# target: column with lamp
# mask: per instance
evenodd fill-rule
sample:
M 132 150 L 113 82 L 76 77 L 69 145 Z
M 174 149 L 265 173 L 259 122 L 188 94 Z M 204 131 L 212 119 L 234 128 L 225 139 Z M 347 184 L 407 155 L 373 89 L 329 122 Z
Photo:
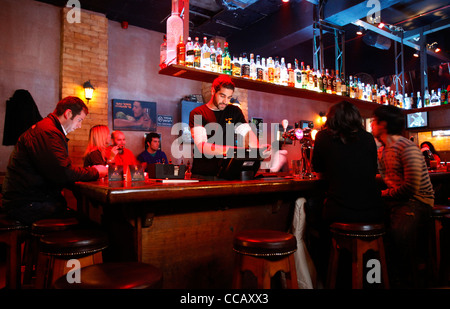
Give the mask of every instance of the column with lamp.
M 92 98 L 93 94 L 93 92 L 95 89 L 92 85 L 90 81 L 90 79 L 83 84 L 83 86 L 85 94 L 85 99 L 87 100 L 88 104 L 89 102 Z

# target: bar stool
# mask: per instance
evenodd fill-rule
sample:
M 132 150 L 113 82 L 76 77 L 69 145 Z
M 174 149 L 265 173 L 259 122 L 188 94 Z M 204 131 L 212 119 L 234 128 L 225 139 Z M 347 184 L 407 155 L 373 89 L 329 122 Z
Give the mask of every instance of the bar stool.
M 38 257 L 39 249 L 38 250 L 39 243 L 39 239 L 45 235 L 55 232 L 59 232 L 70 229 L 75 228 L 79 223 L 76 218 L 54 218 L 50 219 L 45 219 L 39 220 L 33 223 L 31 227 L 30 238 L 25 242 L 24 253 L 24 262 L 25 266 L 23 280 L 24 285 L 31 284 L 32 279 L 35 275 L 35 269 Z
M 430 242 L 431 246 L 431 258 L 433 273 L 433 280 L 436 284 L 439 280 L 439 277 L 441 269 L 441 233 L 443 226 L 443 220 L 445 220 L 446 216 L 450 214 L 450 206 L 444 205 L 434 205 L 431 211 L 431 220 L 432 218 L 431 227 L 432 231 L 430 233 L 431 238 Z
M 44 236 L 40 239 L 38 260 L 36 270 L 36 288 L 50 288 L 54 282 L 60 277 L 64 275 L 71 270 L 66 267 L 68 260 L 77 259 L 81 267 L 83 267 L 104 262 L 102 256 L 102 252 L 107 246 L 107 239 L 106 234 L 98 230 L 68 230 L 58 233 L 54 233 Z
M 80 282 L 69 283 L 65 275 L 56 280 L 53 286 L 54 289 L 158 289 L 162 287 L 163 274 L 159 269 L 149 264 L 138 262 L 120 262 L 116 263 L 107 263 L 97 264 L 81 268 L 79 276 Z
M 17 289 L 21 288 L 21 245 L 24 241 L 28 232 L 29 227 L 9 218 L 5 214 L 0 214 L 0 243 L 4 243 L 6 246 L 6 274 L 5 287 L 11 289 Z
M 257 279 L 257 289 L 271 289 L 271 278 L 279 271 L 283 272 L 286 276 L 286 288 L 291 289 L 298 289 L 298 284 L 294 257 L 294 253 L 297 249 L 297 242 L 295 236 L 291 234 L 278 231 L 268 230 L 247 230 L 239 233 L 235 236 L 233 249 L 236 253 L 235 267 L 234 270 L 232 288 L 242 288 L 243 273 L 248 270 L 255 275 Z
M 335 288 L 340 253 L 342 249 L 348 250 L 352 255 L 352 289 L 363 289 L 363 255 L 370 250 L 372 250 L 378 253 L 381 265 L 382 282 L 385 288 L 389 288 L 388 274 L 386 265 L 383 236 L 386 232 L 383 224 L 348 223 L 334 223 L 329 227 L 332 234 L 332 242 L 329 262 L 329 266 L 327 280 L 327 288 Z

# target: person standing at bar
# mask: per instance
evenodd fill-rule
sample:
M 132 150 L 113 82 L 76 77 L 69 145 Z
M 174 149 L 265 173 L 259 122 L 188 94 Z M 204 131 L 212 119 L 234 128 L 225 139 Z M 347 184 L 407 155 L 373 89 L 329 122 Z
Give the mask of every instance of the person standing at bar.
M 195 146 L 192 173 L 192 177 L 200 177 L 213 180 L 218 172 L 221 158 L 225 157 L 230 149 L 237 149 L 234 143 L 234 133 L 246 137 L 248 134 L 248 145 L 252 148 L 259 148 L 258 139 L 247 122 L 240 108 L 229 103 L 234 93 L 235 86 L 230 77 L 226 75 L 221 75 L 213 81 L 211 89 L 211 99 L 207 103 L 193 109 L 190 114 L 189 123 Z M 228 123 L 234 125 L 233 136 L 227 136 L 227 127 Z
M 431 209 L 434 204 L 434 193 L 428 172 L 425 160 L 418 146 L 408 139 L 401 135 L 405 127 L 405 116 L 399 108 L 391 105 L 384 105 L 377 108 L 374 112 L 371 126 L 373 135 L 382 144 L 378 151 L 378 158 L 379 172 L 387 188 L 382 191 L 382 196 L 387 205 L 390 219 L 388 233 L 388 255 L 391 259 L 390 264 L 393 273 L 392 284 L 402 287 L 409 287 L 415 283 L 412 275 L 417 273 L 418 264 L 416 259 L 421 257 L 420 253 L 427 252 L 426 242 L 427 226 Z
M 376 181 L 377 169 L 377 149 L 374 137 L 363 128 L 362 121 L 359 111 L 353 104 L 344 101 L 332 106 L 328 113 L 324 129 L 318 132 L 315 139 L 312 163 L 314 171 L 322 174 L 327 181 L 326 200 L 324 204 L 323 219 L 328 225 L 334 222 L 382 222 L 384 215 L 381 197 L 381 191 Z
M 373 136 L 364 130 L 359 110 L 352 104 L 346 101 L 332 105 L 327 114 L 327 119 L 323 129 L 316 134 L 312 159 L 313 170 L 321 175 L 321 178 L 325 180 L 325 195 L 309 199 L 306 210 L 306 219 L 310 228 L 319 232 L 319 238 L 316 242 L 312 242 L 311 253 L 316 263 L 318 274 L 325 283 L 327 273 L 329 252 L 331 238 L 330 225 L 334 222 L 355 222 L 380 223 L 384 221 L 384 209 L 381 197 L 381 191 L 376 182 L 377 168 L 377 147 Z
M 31 127 L 21 135 L 11 154 L 2 188 L 3 200 L 3 208 L 10 217 L 25 224 L 29 224 L 41 219 L 65 215 L 67 208 L 67 203 L 62 194 L 62 188 L 68 188 L 78 181 L 92 181 L 107 175 L 107 168 L 99 164 L 92 167 L 73 167 L 68 151 L 67 134 L 79 128 L 88 113 L 88 108 L 80 98 L 69 96 L 58 102 L 54 112 Z

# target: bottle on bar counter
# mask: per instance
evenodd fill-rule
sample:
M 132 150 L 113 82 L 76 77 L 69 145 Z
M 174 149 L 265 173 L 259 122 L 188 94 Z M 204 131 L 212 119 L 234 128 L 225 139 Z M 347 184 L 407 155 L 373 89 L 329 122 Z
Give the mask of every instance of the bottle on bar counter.
M 232 75 L 238 77 L 242 76 L 241 75 L 241 64 L 238 58 L 234 55 L 233 54 L 232 71 Z
M 273 83 L 274 81 L 275 70 L 272 58 L 270 56 L 267 60 L 267 64 L 268 78 L 268 82 Z
M 424 101 L 424 107 L 426 107 L 430 106 L 430 94 L 427 87 L 425 88 Z
M 447 89 L 443 86 L 440 94 L 441 96 L 441 105 L 449 104 L 448 103 L 448 94 Z
M 424 107 L 422 105 L 422 100 L 420 95 L 420 91 L 417 92 L 416 103 L 416 108 L 420 108 Z
M 288 84 L 288 72 L 284 57 L 281 58 L 280 69 L 280 78 L 279 83 L 282 85 L 287 86 Z
M 245 53 L 243 53 L 241 60 L 240 58 L 241 66 L 241 77 L 248 78 L 250 77 L 250 64 L 248 61 L 247 54 Z
M 261 62 L 260 55 L 257 55 L 256 58 L 256 79 L 259 81 L 263 81 L 264 79 L 264 69 Z
M 441 104 L 440 101 L 440 95 L 439 97 L 437 93 L 440 93 L 442 89 L 438 88 L 438 92 L 436 93 L 434 89 L 431 91 L 430 102 L 430 106 L 439 106 Z
M 288 81 L 287 85 L 291 87 L 295 87 L 295 74 L 293 69 L 291 63 L 288 63 L 287 66 Z

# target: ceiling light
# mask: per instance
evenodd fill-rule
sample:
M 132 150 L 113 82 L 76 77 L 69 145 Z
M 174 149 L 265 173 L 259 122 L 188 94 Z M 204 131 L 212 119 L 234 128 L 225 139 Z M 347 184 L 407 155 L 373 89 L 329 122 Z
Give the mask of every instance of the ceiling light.
M 357 31 L 356 34 L 358 35 L 362 35 L 364 32 L 364 28 L 360 26 L 359 26 Z
M 414 53 L 413 56 L 417 58 L 418 56 L 419 58 L 419 56 L 418 52 Z
M 288 3 L 290 1 L 288 0 L 282 0 L 283 3 Z

